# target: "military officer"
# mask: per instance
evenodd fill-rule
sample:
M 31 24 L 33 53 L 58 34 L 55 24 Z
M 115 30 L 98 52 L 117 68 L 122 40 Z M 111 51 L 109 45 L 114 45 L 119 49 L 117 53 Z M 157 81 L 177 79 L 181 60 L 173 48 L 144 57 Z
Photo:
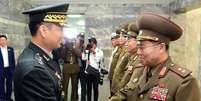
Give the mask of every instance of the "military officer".
M 77 94 L 78 96 L 78 77 L 80 69 L 78 62 L 79 57 L 81 53 L 81 51 L 79 52 L 80 49 L 75 44 L 74 42 L 66 41 L 64 48 L 63 47 L 61 54 L 62 52 L 62 56 L 61 56 L 64 61 L 63 70 L 63 84 L 64 92 L 65 96 L 64 101 L 67 101 L 68 97 L 68 87 L 70 79 L 71 79 L 71 88 L 72 86 L 71 95 L 71 101 L 77 101 L 78 97 Z
M 120 84 L 122 83 L 119 83 L 122 79 L 125 73 L 125 72 L 129 66 L 131 69 L 131 65 L 135 60 L 137 58 L 136 54 L 137 50 L 136 45 L 137 47 L 137 41 L 135 39 L 137 35 L 137 28 L 135 23 L 133 22 L 124 27 L 130 27 L 128 28 L 123 28 L 125 29 L 129 29 L 127 35 L 126 33 L 127 41 L 125 45 L 127 47 L 122 49 L 126 49 L 124 51 L 124 56 L 121 57 L 121 59 L 119 59 L 115 69 L 114 71 L 112 86 L 112 92 L 115 93 L 120 89 L 122 85 Z M 132 32 L 131 30 L 132 27 Z
M 133 21 L 133 22 L 129 24 L 128 29 L 127 38 L 128 36 L 127 46 L 128 52 L 132 55 L 130 55 L 128 64 L 125 67 L 121 72 L 125 73 L 124 74 L 122 78 L 118 84 L 119 89 L 118 89 L 119 91 L 121 87 L 122 89 L 129 81 L 132 76 L 134 70 L 136 69 L 140 69 L 138 70 L 144 69 L 140 67 L 143 67 L 143 65 L 139 60 L 137 56 L 137 42 L 136 38 L 138 33 L 138 30 L 136 25 L 136 21 Z M 134 74 L 136 74 L 135 72 Z M 139 73 L 140 75 L 140 72 Z
M 29 28 L 32 36 L 31 41 L 29 44 L 23 51 L 19 58 L 17 66 L 15 69 L 14 74 L 14 85 L 15 101 L 61 101 L 61 80 L 60 69 L 58 65 L 53 59 L 52 50 L 60 47 L 60 42 L 63 35 L 62 28 L 66 16 L 66 12 L 68 8 L 68 4 L 64 3 L 60 4 L 58 4 L 46 6 L 38 7 L 25 11 L 22 13 L 29 15 L 30 19 L 29 20 Z
M 176 64 L 172 61 L 168 53 L 168 48 L 169 42 L 179 39 L 182 34 L 182 29 L 177 25 L 173 22 L 159 15 L 151 13 L 145 13 L 140 15 L 138 19 L 138 25 L 140 30 L 136 40 L 139 40 L 139 46 L 137 54 L 142 61 L 145 66 L 142 75 L 137 77 L 130 82 L 121 90 L 112 97 L 109 101 L 121 101 L 125 100 L 130 101 L 200 101 L 200 96 L 199 87 L 196 79 L 191 75 L 191 71 Z
M 120 45 L 120 41 L 119 43 L 120 39 L 120 34 L 121 30 L 119 29 L 116 30 L 116 34 L 115 38 L 111 38 L 114 40 L 115 39 L 116 40 L 115 44 L 116 44 L 114 49 L 112 53 L 111 60 L 109 65 L 109 69 L 108 78 L 110 81 L 110 91 L 111 95 L 113 95 L 111 91 L 112 79 L 114 71 L 114 69 L 116 66 L 117 62 L 119 58 L 119 56 L 121 52 L 122 47 Z

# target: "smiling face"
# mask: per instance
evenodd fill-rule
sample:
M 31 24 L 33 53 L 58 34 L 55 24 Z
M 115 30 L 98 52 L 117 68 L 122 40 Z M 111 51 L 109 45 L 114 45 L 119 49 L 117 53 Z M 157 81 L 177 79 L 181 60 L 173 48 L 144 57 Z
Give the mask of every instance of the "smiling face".
M 61 44 L 60 44 L 63 37 L 62 25 L 61 27 L 59 24 L 49 23 L 45 23 L 41 26 L 44 26 L 41 28 L 43 28 L 41 32 L 43 35 L 44 40 L 43 41 L 46 46 L 48 46 L 48 49 L 53 50 L 51 49 L 59 48 Z

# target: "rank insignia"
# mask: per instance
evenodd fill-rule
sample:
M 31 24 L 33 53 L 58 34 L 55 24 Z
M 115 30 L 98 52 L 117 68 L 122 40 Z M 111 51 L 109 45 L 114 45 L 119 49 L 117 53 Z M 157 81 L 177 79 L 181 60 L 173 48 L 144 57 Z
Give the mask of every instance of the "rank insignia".
M 150 98 L 156 100 L 162 101 L 166 101 L 167 96 L 168 92 L 168 89 L 164 87 L 166 86 L 163 84 L 159 84 L 159 85 L 153 88 L 150 95 Z
M 40 56 L 38 52 L 35 56 L 35 58 L 39 64 L 43 65 L 44 63 L 41 56 Z

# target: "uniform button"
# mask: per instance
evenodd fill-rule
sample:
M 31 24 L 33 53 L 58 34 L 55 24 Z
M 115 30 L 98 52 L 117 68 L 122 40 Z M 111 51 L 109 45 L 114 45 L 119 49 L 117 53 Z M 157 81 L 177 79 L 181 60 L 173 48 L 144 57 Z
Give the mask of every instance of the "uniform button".
M 177 69 L 180 71 L 183 69 L 179 68 Z
M 187 72 L 184 70 L 182 70 L 182 73 Z
M 142 99 L 144 97 L 141 93 L 140 98 Z
M 134 83 L 138 81 L 138 78 L 134 78 L 133 81 Z
M 174 66 L 174 64 L 170 64 L 170 66 Z

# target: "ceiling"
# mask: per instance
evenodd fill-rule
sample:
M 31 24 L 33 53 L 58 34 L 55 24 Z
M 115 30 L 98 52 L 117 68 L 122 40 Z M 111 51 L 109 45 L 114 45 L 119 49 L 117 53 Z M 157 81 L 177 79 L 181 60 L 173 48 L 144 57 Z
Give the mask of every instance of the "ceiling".
M 157 4 L 168 5 L 172 2 L 176 0 L 29 0 L 28 2 L 32 4 L 32 6 L 36 6 L 43 5 L 59 3 L 65 2 L 70 4 L 68 12 L 70 14 L 84 14 L 87 10 L 90 7 L 95 6 L 93 7 L 100 5 L 106 5 L 107 7 L 110 6 L 115 7 L 113 6 L 117 7 L 121 7 L 129 5 L 135 6 L 144 5 L 149 4 L 147 5 L 153 4 Z

